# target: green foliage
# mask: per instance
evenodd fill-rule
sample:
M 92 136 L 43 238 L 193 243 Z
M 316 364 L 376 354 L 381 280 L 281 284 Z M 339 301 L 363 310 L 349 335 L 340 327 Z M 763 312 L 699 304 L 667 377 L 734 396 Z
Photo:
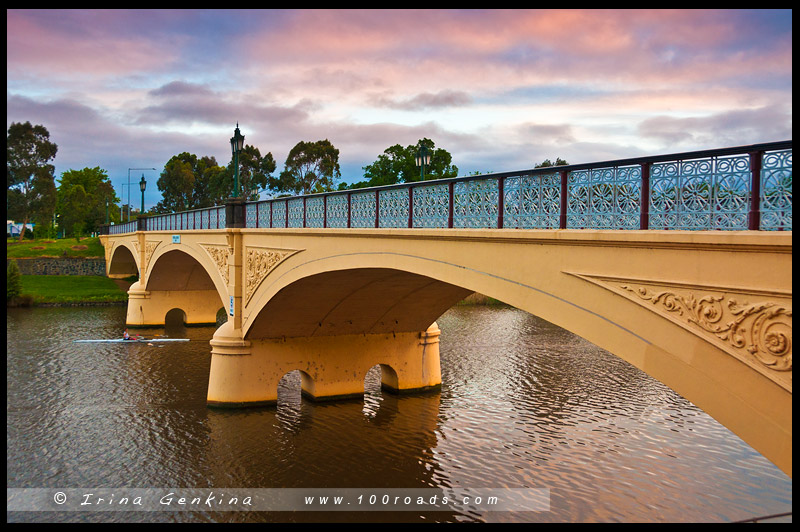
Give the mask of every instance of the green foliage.
M 367 180 L 354 184 L 351 188 L 388 185 L 397 183 L 454 177 L 458 176 L 458 168 L 452 164 L 452 155 L 442 148 L 436 149 L 434 141 L 423 137 L 414 145 L 410 145 L 404 148 L 398 144 L 389 147 L 378 158 L 375 162 L 364 167 L 364 176 Z M 431 155 L 430 164 L 425 166 L 423 176 L 421 176 L 421 168 L 416 165 L 416 157 L 420 150 L 421 146 L 425 146 Z
M 258 148 L 250 145 L 245 145 L 239 156 L 239 195 L 249 200 L 257 200 L 261 191 L 269 188 L 273 173 L 276 169 L 276 163 L 270 151 L 262 157 Z M 220 175 L 215 188 L 215 193 L 220 204 L 227 198 L 233 196 L 234 176 L 234 163 L 233 158 L 225 170 L 224 174 Z
M 546 159 L 541 163 L 535 165 L 534 168 L 557 166 L 567 165 L 569 164 L 567 161 L 557 157 L 555 164 L 550 159 Z
M 184 151 L 179 155 L 173 156 L 166 164 L 157 182 L 158 190 L 162 192 L 163 199 L 157 206 L 161 212 L 177 212 L 194 208 L 193 192 L 195 187 L 196 175 L 195 169 L 197 165 L 197 156 Z
M 269 187 L 278 192 L 291 192 L 304 194 L 330 191 L 335 190 L 336 182 L 341 176 L 339 161 L 339 150 L 332 145 L 328 139 L 312 142 L 301 141 L 290 150 L 285 163 L 285 168 L 278 177 L 269 179 Z
M 59 183 L 57 208 L 60 226 L 65 229 L 65 234 L 71 236 L 95 232 L 106 222 L 106 202 L 108 202 L 109 219 L 113 222 L 119 222 L 119 214 L 116 204 L 119 202 L 106 171 L 98 167 L 92 168 L 87 167 L 80 170 L 70 170 L 63 172 Z
M 7 271 L 7 303 L 11 301 L 21 294 L 21 275 L 18 267 L 16 261 L 12 260 L 8 262 Z
M 186 151 L 173 157 L 168 161 L 157 182 L 158 189 L 162 192 L 162 200 L 151 211 L 161 213 L 203 208 L 221 204 L 233 194 L 234 174 L 234 164 L 233 160 L 225 167 L 219 165 L 213 156 L 199 157 Z M 262 157 L 257 147 L 246 145 L 239 157 L 240 175 L 239 188 L 248 199 L 257 199 L 259 189 L 266 189 L 276 166 L 272 154 L 268 153 Z
M 26 224 L 30 221 L 38 221 L 45 218 L 52 218 L 56 200 L 54 177 L 54 166 L 48 162 L 56 157 L 57 145 L 49 141 L 49 132 L 43 125 L 34 126 L 30 123 L 13 123 L 8 127 L 7 140 L 7 215 Z M 22 230 L 20 238 L 25 234 Z

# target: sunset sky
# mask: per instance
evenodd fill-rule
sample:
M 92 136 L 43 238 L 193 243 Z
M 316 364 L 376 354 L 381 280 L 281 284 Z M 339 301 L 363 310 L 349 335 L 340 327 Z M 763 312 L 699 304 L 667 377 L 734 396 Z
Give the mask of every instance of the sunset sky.
M 65 170 L 99 166 L 107 171 L 119 196 L 129 168 L 158 168 L 144 174 L 148 181 L 147 209 L 161 198 L 154 182 L 170 157 L 183 152 L 215 156 L 219 164 L 227 164 L 231 156 L 229 140 L 238 121 L 246 142 L 274 155 L 280 173 L 288 152 L 297 142 L 329 139 L 339 150 L 343 181 L 361 181 L 363 169 L 393 144 L 409 145 L 426 136 L 451 153 L 460 174 L 527 169 L 544 159 L 560 157 L 574 163 L 783 140 L 792 138 L 792 10 L 651 11 L 427 10 L 419 11 L 357 10 L 239 11 L 7 10 L 7 123 L 28 121 L 46 126 L 57 146 L 56 180 Z M 139 181 L 142 171 L 131 171 L 131 183 Z M 134 204 L 138 206 L 138 185 L 133 184 Z

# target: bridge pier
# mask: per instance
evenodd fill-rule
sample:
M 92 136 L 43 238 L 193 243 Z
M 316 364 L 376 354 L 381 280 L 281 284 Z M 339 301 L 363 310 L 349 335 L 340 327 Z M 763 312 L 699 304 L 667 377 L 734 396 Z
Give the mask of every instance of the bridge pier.
M 231 407 L 263 406 L 276 404 L 278 383 L 285 374 L 294 370 L 300 370 L 303 396 L 314 401 L 323 401 L 362 397 L 364 393 L 364 377 L 375 364 L 382 367 L 382 388 L 393 393 L 412 393 L 441 389 L 441 376 L 439 350 L 439 330 L 436 322 L 423 332 L 329 336 L 317 337 L 245 340 L 237 336 L 229 321 L 219 329 L 211 341 L 212 357 L 207 401 L 210 406 Z
M 171 291 L 151 290 L 145 290 L 140 280 L 129 287 L 126 326 L 133 327 L 164 326 L 166 314 L 172 309 L 179 308 L 184 312 L 186 325 L 211 325 L 216 324 L 216 314 L 222 306 L 217 290 L 175 290 Z

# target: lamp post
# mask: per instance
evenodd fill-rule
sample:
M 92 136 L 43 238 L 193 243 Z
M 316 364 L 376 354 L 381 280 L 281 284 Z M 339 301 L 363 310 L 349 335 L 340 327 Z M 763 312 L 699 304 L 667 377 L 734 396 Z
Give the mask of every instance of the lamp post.
M 234 188 L 232 197 L 237 198 L 239 197 L 239 154 L 243 149 L 245 137 L 240 133 L 238 121 L 234 133 L 234 135 L 230 140 L 234 162 Z
M 130 184 L 131 186 L 130 179 L 130 170 L 151 170 L 156 171 L 156 168 L 129 168 L 128 171 L 128 214 L 128 221 L 130 221 L 131 201 Z M 122 222 L 122 219 L 119 221 Z M 121 217 L 122 218 L 122 213 Z
M 140 214 L 143 215 L 144 213 L 144 195 L 146 187 L 146 181 L 144 176 L 143 173 L 140 181 L 139 184 L 141 192 L 141 207 Z
M 421 144 L 418 152 L 415 158 L 416 166 L 421 167 L 420 180 L 424 180 L 424 170 L 425 166 L 430 164 L 430 159 L 431 157 L 428 148 L 423 144 Z

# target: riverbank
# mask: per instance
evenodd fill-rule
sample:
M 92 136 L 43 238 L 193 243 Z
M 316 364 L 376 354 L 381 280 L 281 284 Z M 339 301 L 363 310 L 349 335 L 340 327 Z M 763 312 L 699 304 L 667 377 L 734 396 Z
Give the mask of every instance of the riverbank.
M 21 294 L 14 302 L 10 302 L 7 306 L 52 306 L 123 305 L 127 303 L 127 290 L 131 283 L 129 280 L 116 280 L 105 277 L 96 276 L 38 275 L 21 275 Z

